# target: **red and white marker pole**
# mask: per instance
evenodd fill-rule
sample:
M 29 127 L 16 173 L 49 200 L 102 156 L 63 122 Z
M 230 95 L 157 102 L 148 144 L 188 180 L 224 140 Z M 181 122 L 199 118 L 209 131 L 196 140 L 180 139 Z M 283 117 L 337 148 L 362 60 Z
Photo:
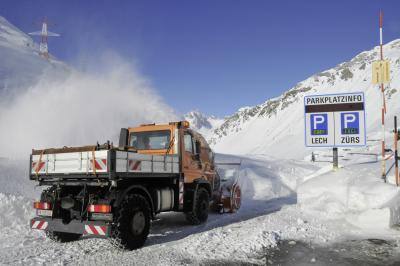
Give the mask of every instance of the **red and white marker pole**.
M 383 79 L 381 85 L 380 83 L 381 88 L 382 102 L 381 116 L 382 132 L 382 148 L 381 146 L 382 152 L 382 180 L 383 178 L 386 183 L 386 171 L 385 150 L 385 120 L 386 106 L 385 99 L 384 88 Z M 381 10 L 380 14 L 380 18 L 379 22 L 380 26 L 380 58 L 382 62 L 383 60 L 383 15 Z

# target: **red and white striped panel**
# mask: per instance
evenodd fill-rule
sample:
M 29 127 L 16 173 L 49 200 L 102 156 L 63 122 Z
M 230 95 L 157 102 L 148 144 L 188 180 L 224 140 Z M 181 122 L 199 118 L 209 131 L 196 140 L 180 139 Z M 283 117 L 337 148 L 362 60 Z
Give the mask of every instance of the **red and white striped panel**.
M 141 169 L 141 161 L 135 160 L 128 160 L 128 165 L 129 169 L 127 170 L 134 171 L 140 171 Z
M 95 166 L 96 170 L 107 170 L 107 159 L 95 159 Z M 93 162 L 93 158 L 91 161 L 90 168 L 91 170 L 92 168 Z
M 107 226 L 89 225 L 85 225 L 85 229 L 84 234 L 87 235 L 98 235 L 105 236 L 107 231 Z
M 31 228 L 34 229 L 45 230 L 48 226 L 48 222 L 41 220 L 32 220 L 31 223 Z
M 39 162 L 32 162 L 32 171 L 35 172 L 39 172 L 43 170 L 44 170 L 46 163 L 47 162 L 40 162 L 40 165 Z
M 180 181 L 179 184 L 179 205 L 183 205 L 184 201 L 184 182 Z

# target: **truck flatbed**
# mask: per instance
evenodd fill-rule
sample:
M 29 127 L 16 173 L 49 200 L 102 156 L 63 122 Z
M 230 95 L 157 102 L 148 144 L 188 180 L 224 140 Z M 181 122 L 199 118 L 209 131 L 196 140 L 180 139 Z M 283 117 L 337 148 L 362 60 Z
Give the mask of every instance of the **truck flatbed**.
M 141 154 L 134 151 L 125 151 L 118 148 L 109 148 L 97 150 L 93 148 L 86 148 L 91 146 L 86 146 L 79 148 L 50 149 L 48 150 L 34 151 L 31 156 L 30 165 L 30 179 L 41 181 L 83 179 L 106 179 L 129 178 L 140 178 L 148 176 L 155 177 L 169 177 L 179 175 L 180 171 L 179 166 L 179 155 L 163 155 Z

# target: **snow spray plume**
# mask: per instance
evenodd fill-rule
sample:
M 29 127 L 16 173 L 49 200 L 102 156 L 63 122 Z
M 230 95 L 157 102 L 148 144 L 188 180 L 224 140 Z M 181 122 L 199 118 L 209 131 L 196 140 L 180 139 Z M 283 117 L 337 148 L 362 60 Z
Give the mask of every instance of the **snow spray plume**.
M 109 140 L 117 144 L 119 131 L 121 127 L 133 126 L 139 123 L 158 122 L 165 122 L 177 119 L 175 112 L 157 94 L 146 80 L 138 74 L 132 66 L 115 57 L 107 57 L 107 60 L 100 71 L 84 74 L 73 71 L 63 78 L 52 78 L 44 74 L 36 85 L 19 91 L 23 92 L 7 103 L 0 103 L 0 157 L 27 158 L 31 149 L 94 144 L 98 141 L 103 143 Z

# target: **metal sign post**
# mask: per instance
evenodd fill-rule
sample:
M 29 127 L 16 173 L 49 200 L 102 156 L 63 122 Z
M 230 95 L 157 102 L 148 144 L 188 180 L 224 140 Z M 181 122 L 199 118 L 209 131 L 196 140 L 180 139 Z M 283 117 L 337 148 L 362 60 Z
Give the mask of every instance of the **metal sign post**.
M 338 147 L 366 146 L 365 113 L 365 103 L 364 93 L 360 92 L 355 93 L 316 95 L 304 96 L 305 116 L 305 145 L 308 147 L 333 147 L 334 167 L 338 167 L 337 157 Z
M 339 148 L 335 147 L 333 149 L 333 169 L 336 170 L 338 169 L 338 149 Z

